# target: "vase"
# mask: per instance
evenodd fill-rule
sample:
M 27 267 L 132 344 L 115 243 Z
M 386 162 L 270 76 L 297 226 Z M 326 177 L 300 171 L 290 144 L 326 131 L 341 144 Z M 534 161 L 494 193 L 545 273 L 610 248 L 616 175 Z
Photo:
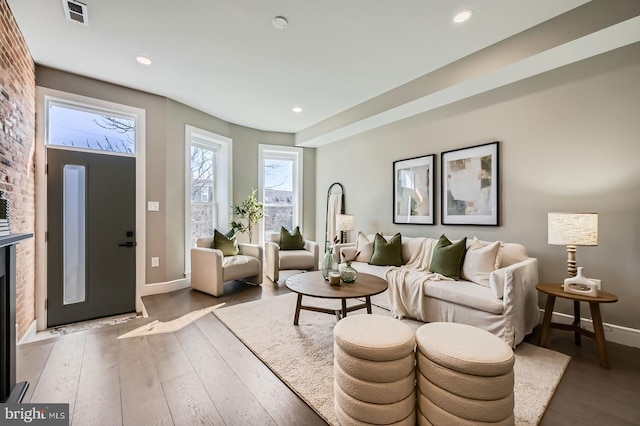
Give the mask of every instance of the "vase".
M 322 261 L 321 266 L 321 272 L 323 277 L 325 281 L 329 281 L 329 272 L 338 272 L 338 266 L 337 261 L 333 253 L 333 247 L 330 247 L 325 254 Z
M 574 284 L 590 286 L 592 284 L 591 283 L 588 278 L 583 275 L 583 267 L 578 267 L 577 269 L 577 273 L 575 277 L 568 278 L 564 280 L 564 286 L 565 290 L 570 284 Z
M 356 269 L 351 266 L 351 262 L 347 260 L 346 264 L 342 270 L 340 275 L 341 279 L 344 283 L 352 283 L 356 281 L 358 273 Z

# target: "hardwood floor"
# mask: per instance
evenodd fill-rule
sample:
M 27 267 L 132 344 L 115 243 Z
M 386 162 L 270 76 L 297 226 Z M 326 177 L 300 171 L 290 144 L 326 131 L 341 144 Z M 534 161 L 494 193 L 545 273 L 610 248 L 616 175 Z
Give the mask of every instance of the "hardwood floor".
M 286 286 L 266 281 L 260 288 L 237 282 L 225 284 L 225 296 L 217 298 L 189 289 L 143 298 L 150 317 L 121 324 L 21 345 L 17 348 L 18 380 L 31 382 L 24 402 L 66 402 L 70 404 L 72 425 L 189 425 L 202 424 L 225 425 L 321 425 L 325 422 L 286 386 L 215 317 L 202 310 L 220 303 L 235 304 L 288 293 Z M 640 418 L 640 349 L 607 343 L 612 370 L 599 368 L 595 343 L 583 338 L 581 347 L 575 346 L 570 333 L 552 330 L 548 347 L 573 357 L 542 421 L 541 425 L 639 425 Z M 540 333 L 537 329 L 526 341 L 536 344 Z

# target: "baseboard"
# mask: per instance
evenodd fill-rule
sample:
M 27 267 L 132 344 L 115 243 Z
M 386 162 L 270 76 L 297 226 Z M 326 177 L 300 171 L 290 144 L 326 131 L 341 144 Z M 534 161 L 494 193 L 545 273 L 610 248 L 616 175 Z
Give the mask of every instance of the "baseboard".
M 34 319 L 30 325 L 27 331 L 24 335 L 17 343 L 19 345 L 23 343 L 24 342 L 28 342 L 32 340 L 35 336 L 37 331 L 37 321 Z
M 189 287 L 190 287 L 190 278 L 183 278 L 181 279 L 175 280 L 167 282 L 148 284 L 145 285 L 141 296 L 146 296 L 165 293 L 174 291 Z
M 606 323 L 603 323 L 605 338 L 607 341 L 616 343 L 631 347 L 640 348 L 640 330 Z M 553 311 L 552 320 L 554 322 L 565 324 L 571 324 L 573 321 L 573 316 L 571 315 L 560 313 Z M 593 331 L 593 324 L 591 319 L 581 318 L 580 325 L 585 329 Z M 544 314 L 544 310 L 540 308 L 541 321 Z

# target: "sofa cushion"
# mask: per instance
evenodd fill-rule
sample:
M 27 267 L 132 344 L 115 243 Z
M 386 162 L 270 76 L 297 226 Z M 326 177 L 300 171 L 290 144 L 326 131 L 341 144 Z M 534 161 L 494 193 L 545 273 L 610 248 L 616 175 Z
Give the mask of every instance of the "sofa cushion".
M 289 231 L 285 228 L 281 226 L 280 239 L 280 250 L 304 250 L 304 239 L 300 233 L 299 226 L 296 226 L 293 231 Z
M 475 238 L 467 248 L 462 268 L 462 278 L 486 287 L 490 287 L 489 277 L 490 273 L 496 269 L 496 260 L 501 247 L 501 242 L 497 241 L 493 243 L 485 244 Z
M 363 232 L 359 232 L 357 237 L 355 251 L 357 255 L 353 260 L 360 262 L 369 262 L 373 253 L 374 245 L 373 241 L 368 238 Z
M 373 275 L 383 279 L 385 279 L 386 273 L 389 268 L 388 266 L 384 266 L 374 265 L 363 262 L 352 262 L 351 265 L 359 273 L 363 273 Z
M 218 230 L 214 230 L 214 234 L 212 248 L 222 251 L 223 256 L 232 256 L 237 255 L 239 251 L 237 243 L 235 236 L 229 236 L 225 234 L 220 233 Z
M 401 234 L 397 232 L 388 242 L 381 234 L 376 234 L 374 242 L 374 248 L 372 256 L 369 263 L 373 265 L 386 266 L 400 266 L 403 264 L 402 253 L 402 245 Z
M 501 252 L 501 259 L 500 268 L 506 267 L 525 260 L 529 257 L 526 248 L 522 244 L 514 243 L 504 243 Z
M 460 279 L 462 267 L 466 250 L 466 237 L 454 243 L 453 243 L 443 234 L 438 241 L 433 252 L 429 268 L 430 272 L 437 273 L 452 278 L 456 280 Z
M 427 296 L 438 299 L 473 308 L 478 310 L 495 314 L 502 314 L 504 308 L 502 300 L 495 298 L 493 291 L 489 288 L 481 286 L 469 281 L 439 281 L 431 280 L 424 283 L 423 293 Z

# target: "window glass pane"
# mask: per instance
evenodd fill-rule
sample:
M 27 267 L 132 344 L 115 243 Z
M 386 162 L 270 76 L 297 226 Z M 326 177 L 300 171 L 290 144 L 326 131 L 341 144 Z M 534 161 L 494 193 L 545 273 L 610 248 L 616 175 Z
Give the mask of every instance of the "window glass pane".
M 135 154 L 135 120 L 123 118 L 103 113 L 51 103 L 49 107 L 48 124 L 48 144 L 53 145 L 131 154 Z
M 198 145 L 191 145 L 191 180 L 190 184 L 191 214 L 191 237 L 192 247 L 194 246 L 197 238 L 203 236 L 209 236 L 213 234 L 216 221 L 216 205 L 214 196 L 215 184 L 215 172 L 216 150 Z
M 281 227 L 291 230 L 293 227 L 294 205 L 293 179 L 294 175 L 294 161 L 289 159 L 272 159 L 266 158 L 264 161 L 264 216 L 265 241 L 269 241 L 270 234 L 274 232 L 280 232 Z
M 63 303 L 66 305 L 85 301 L 85 182 L 85 167 L 78 165 L 65 165 L 63 171 L 63 280 Z

